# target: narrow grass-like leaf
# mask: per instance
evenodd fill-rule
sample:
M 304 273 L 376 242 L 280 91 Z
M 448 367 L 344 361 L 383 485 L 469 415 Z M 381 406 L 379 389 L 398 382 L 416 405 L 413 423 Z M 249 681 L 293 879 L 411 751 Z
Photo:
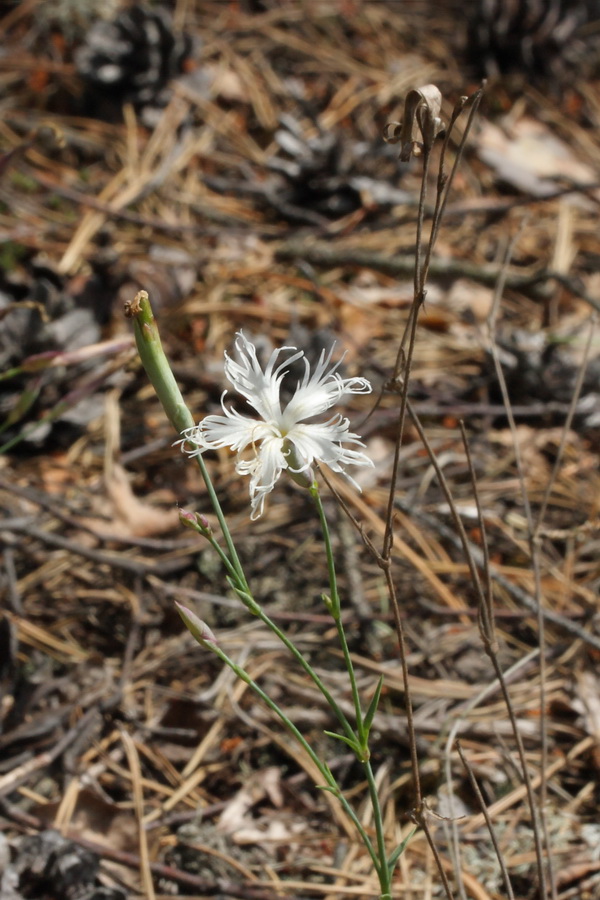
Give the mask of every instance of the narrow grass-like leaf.
M 354 741 L 350 738 L 344 735 L 329 731 L 323 731 L 326 735 L 334 739 L 339 740 L 343 742 L 349 746 L 361 761 L 363 760 L 363 752 L 357 741 Z
M 398 860 L 406 848 L 407 845 L 415 833 L 417 829 L 413 828 L 411 832 L 407 836 L 389 856 L 387 862 L 389 872 L 392 874 Z
M 382 674 L 379 679 L 374 693 L 365 716 L 364 721 L 365 737 L 368 741 L 370 731 L 376 711 L 378 707 L 384 680 L 384 676 Z

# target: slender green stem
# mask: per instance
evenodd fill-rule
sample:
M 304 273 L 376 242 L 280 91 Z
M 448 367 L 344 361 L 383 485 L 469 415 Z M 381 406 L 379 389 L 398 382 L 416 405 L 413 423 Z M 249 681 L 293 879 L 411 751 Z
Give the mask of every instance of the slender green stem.
M 213 549 L 215 550 L 229 576 L 237 582 L 239 578 L 239 574 L 223 548 L 220 545 L 214 535 L 205 535 Z M 248 589 L 246 584 L 244 581 L 244 585 L 239 586 Z
M 339 615 L 335 620 L 336 628 L 349 677 L 351 686 L 351 690 L 356 713 L 357 729 L 361 750 L 361 762 L 365 761 L 369 757 L 368 740 L 368 736 L 365 732 L 361 703 L 353 665 L 342 621 Z
M 161 343 L 158 327 L 146 291 L 140 291 L 133 302 L 126 307 L 126 315 L 133 320 L 134 331 L 137 349 L 146 373 L 156 392 L 167 416 L 178 434 L 195 425 L 195 421 L 182 396 Z M 202 456 L 198 455 L 196 459 L 209 496 L 210 501 L 218 520 L 237 579 L 243 588 L 247 588 L 247 581 L 221 507 Z
M 350 682 L 356 718 L 358 737 L 364 756 L 362 761 L 368 757 L 367 737 L 364 726 L 361 703 L 353 665 L 341 617 L 341 607 L 337 583 L 337 579 L 329 529 L 321 500 L 317 482 L 315 481 L 309 490 L 317 508 L 325 545 L 331 597 L 330 611 L 334 620 L 338 634 L 344 659 Z
M 337 584 L 337 579 L 329 529 L 319 491 L 318 484 L 315 480 L 309 490 L 317 508 L 323 536 L 326 552 L 329 584 L 330 586 L 330 597 L 332 605 L 332 613 L 338 618 L 341 611 L 341 604 Z
M 235 673 L 238 678 L 248 685 L 267 707 L 273 711 L 304 750 L 315 765 L 325 782 L 325 787 L 333 793 L 339 800 L 344 810 L 355 826 L 371 858 L 383 890 L 384 883 L 387 877 L 389 890 L 389 875 L 385 861 L 385 856 L 380 860 L 370 838 L 353 808 L 344 796 L 328 766 L 322 762 L 299 730 L 283 711 L 263 690 L 250 676 L 244 669 L 239 666 L 216 644 L 212 642 L 201 642 L 206 648 L 210 650 Z
M 317 508 L 323 534 L 326 550 L 331 596 L 331 612 L 335 622 L 351 686 L 356 713 L 358 734 L 362 753 L 361 763 L 366 775 L 375 824 L 379 862 L 377 869 L 382 897 L 391 896 L 391 873 L 387 864 L 387 860 L 382 812 L 376 783 L 369 757 L 368 734 L 365 728 L 360 698 L 353 665 L 341 617 L 341 607 L 329 528 L 318 489 L 318 485 L 315 481 L 309 490 Z
M 308 661 L 297 647 L 267 614 L 253 597 L 249 589 L 237 594 L 243 602 L 248 607 L 253 615 L 257 616 L 284 645 L 311 679 L 326 701 L 341 725 L 347 737 L 356 743 L 356 736 L 349 721 L 328 689 Z M 217 553 L 230 576 L 235 578 L 237 574 L 227 556 L 213 535 L 209 534 L 207 538 L 213 548 Z M 247 597 L 242 596 L 247 593 Z
M 387 864 L 387 858 L 384 832 L 383 819 L 378 790 L 370 760 L 366 760 L 363 764 L 368 784 L 368 788 L 372 806 L 376 831 L 377 847 L 378 856 L 381 861 L 381 867 L 379 875 L 382 896 L 387 895 L 391 897 L 391 882 L 392 872 Z
M 304 657 L 301 652 L 277 625 L 276 625 L 262 609 L 258 615 L 260 619 L 281 641 L 311 679 L 323 696 L 334 713 L 348 738 L 356 743 L 356 736 L 349 721 L 325 685 L 310 664 Z
M 248 585 L 245 574 L 226 521 L 225 517 L 202 456 L 198 454 L 195 458 L 198 465 L 209 496 L 212 507 L 215 513 L 228 550 L 230 561 L 235 571 L 236 576 L 242 588 L 248 590 Z

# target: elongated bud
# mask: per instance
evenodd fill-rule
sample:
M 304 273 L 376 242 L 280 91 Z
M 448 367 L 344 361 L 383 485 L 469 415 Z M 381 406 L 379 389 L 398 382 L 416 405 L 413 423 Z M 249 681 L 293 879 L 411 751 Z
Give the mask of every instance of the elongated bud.
M 182 526 L 195 531 L 205 536 L 210 536 L 212 533 L 212 529 L 208 520 L 205 516 L 200 513 L 195 513 L 185 509 L 181 508 L 179 510 L 179 519 Z
M 176 601 L 175 605 L 186 627 L 198 643 L 203 647 L 207 649 L 214 649 L 217 645 L 217 641 L 211 629 L 191 610 Z
M 196 531 L 198 530 L 198 527 L 195 515 L 191 512 L 180 507 L 179 512 L 179 519 L 182 526 Z
M 287 459 L 288 466 L 287 472 L 294 482 L 300 486 L 310 490 L 314 482 L 314 474 L 311 467 L 303 468 L 298 459 L 295 446 L 291 441 L 286 440 L 283 447 L 283 451 Z
M 325 606 L 327 610 L 332 615 L 334 611 L 334 605 L 331 598 L 327 594 L 321 593 L 321 599 Z

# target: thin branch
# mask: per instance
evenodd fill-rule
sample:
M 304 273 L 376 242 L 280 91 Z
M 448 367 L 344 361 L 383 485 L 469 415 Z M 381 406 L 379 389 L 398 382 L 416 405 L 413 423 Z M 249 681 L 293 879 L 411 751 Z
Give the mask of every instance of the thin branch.
M 505 275 L 516 244 L 520 236 L 520 230 L 508 247 L 503 266 L 488 319 L 488 332 L 489 346 L 513 440 L 513 444 L 523 506 L 528 527 L 530 556 L 534 579 L 534 595 L 540 654 L 540 719 L 541 767 L 542 777 L 540 787 L 539 806 L 536 800 L 527 764 L 522 738 L 518 729 L 515 714 L 502 674 L 497 654 L 497 645 L 494 637 L 482 629 L 481 633 L 484 641 L 484 648 L 501 682 L 505 702 L 514 733 L 532 819 L 539 884 L 539 897 L 543 900 L 547 897 L 546 872 L 541 833 L 543 832 L 546 846 L 548 842 L 544 805 L 546 796 L 547 740 L 546 709 L 545 625 L 542 607 L 541 574 L 538 547 L 534 539 L 533 517 L 526 486 L 524 470 L 517 434 L 516 424 L 511 408 L 510 400 L 496 341 L 496 323 L 499 307 L 505 284 Z M 553 896 L 557 896 L 550 852 L 548 854 L 548 868 Z
M 590 325 L 582 359 L 577 376 L 562 433 L 553 468 L 545 490 L 538 517 L 534 530 L 534 538 L 538 539 L 541 531 L 552 491 L 561 465 L 566 443 L 576 411 L 584 380 L 590 354 L 592 339 L 597 326 L 598 318 L 594 313 L 591 318 Z
M 472 788 L 478 800 L 480 808 L 485 819 L 490 836 L 498 861 L 509 900 L 514 900 L 514 894 L 507 867 L 502 853 L 500 849 L 494 827 L 482 794 L 471 766 L 464 753 L 460 741 L 456 740 L 456 747 L 467 773 Z

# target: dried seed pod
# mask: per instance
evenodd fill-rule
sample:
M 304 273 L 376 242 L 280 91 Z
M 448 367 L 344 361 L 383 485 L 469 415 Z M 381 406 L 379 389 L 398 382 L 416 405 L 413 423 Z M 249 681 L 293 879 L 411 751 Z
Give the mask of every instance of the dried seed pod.
M 412 155 L 419 156 L 425 151 L 430 152 L 436 137 L 444 135 L 444 125 L 439 115 L 442 103 L 442 95 L 436 85 L 429 84 L 416 89 L 409 91 L 405 100 L 404 115 L 402 122 L 389 122 L 384 129 L 384 140 L 388 143 L 401 143 L 400 160 L 404 162 L 408 161 Z

